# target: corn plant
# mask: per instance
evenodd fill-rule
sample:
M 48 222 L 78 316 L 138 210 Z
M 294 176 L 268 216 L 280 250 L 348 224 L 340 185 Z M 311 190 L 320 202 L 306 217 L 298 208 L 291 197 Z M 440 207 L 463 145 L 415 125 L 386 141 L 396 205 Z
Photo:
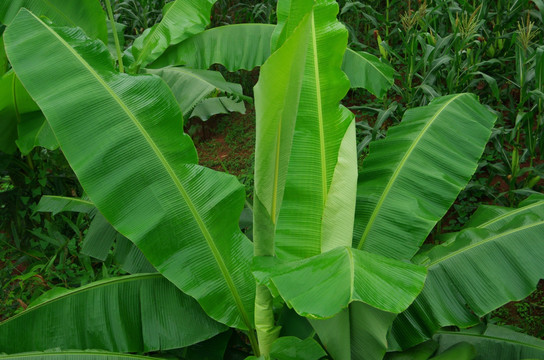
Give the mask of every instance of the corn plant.
M 244 334 L 251 349 L 246 359 L 378 359 L 401 356 L 470 358 L 493 351 L 507 359 L 543 357 L 544 342 L 493 325 L 464 332 L 444 330 L 448 326 L 467 328 L 479 324 L 480 317 L 509 301 L 527 296 L 543 275 L 544 246 L 540 240 L 544 224 L 544 201 L 541 196 L 530 197 L 517 209 L 483 205 L 463 231 L 445 235 L 443 244 L 424 249 L 420 246 L 473 175 L 496 118 L 467 92 L 435 98 L 428 106 L 407 110 L 400 124 L 390 129 L 385 139 L 371 143 L 362 171 L 358 174 L 354 115 L 340 103 L 350 87 L 350 80 L 341 69 L 346 57 L 347 31 L 337 20 L 338 4 L 328 0 L 281 0 L 278 4 L 278 22 L 269 36 L 270 55 L 265 60 L 255 92 L 257 119 L 253 242 L 241 232 L 238 223 L 245 200 L 244 189 L 233 176 L 199 166 L 194 143 L 183 131 L 183 112 L 170 87 L 158 75 L 121 73 L 103 41 L 90 39 L 82 29 L 57 26 L 22 8 L 8 26 L 4 36 L 6 52 L 14 72 L 44 115 L 89 198 L 86 204 L 97 208 L 106 221 L 138 247 L 157 272 L 108 279 L 73 290 L 56 289 L 38 299 L 29 309 L 0 324 L 0 349 L 9 359 L 151 359 L 143 354 L 183 348 L 178 358 L 204 358 L 191 346 L 219 336 L 231 327 Z M 175 30 L 167 17 L 134 43 L 134 61 L 127 67 L 135 71 L 160 58 Z M 202 8 L 208 1 L 183 1 L 199 15 L 186 23 L 192 25 L 207 14 Z M 383 73 L 366 69 L 367 82 L 379 82 Z M 405 354 L 393 353 L 419 345 Z

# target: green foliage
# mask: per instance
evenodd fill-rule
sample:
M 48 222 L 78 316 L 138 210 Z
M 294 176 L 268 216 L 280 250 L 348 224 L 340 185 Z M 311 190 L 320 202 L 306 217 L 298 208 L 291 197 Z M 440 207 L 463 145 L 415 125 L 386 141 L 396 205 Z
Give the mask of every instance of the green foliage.
M 27 334 L 30 321 L 36 336 L 1 336 L 0 352 L 42 351 L 60 347 L 59 352 L 6 356 L 10 358 L 104 358 L 129 357 L 289 359 L 473 358 L 494 352 L 496 358 L 514 358 L 512 354 L 539 357 L 540 341 L 490 324 L 457 332 L 480 322 L 480 318 L 508 302 L 528 296 L 542 277 L 542 197 L 535 194 L 542 190 L 542 48 L 534 45 L 543 35 L 534 30 L 536 21 L 542 22 L 541 3 L 503 1 L 475 6 L 469 2 L 346 2 L 299 0 L 260 3 L 200 0 L 182 1 L 113 1 L 114 19 L 108 26 L 98 1 L 87 1 L 92 16 L 83 17 L 67 6 L 58 20 L 48 4 L 20 1 L 0 5 L 0 19 L 7 27 L 2 36 L 9 62 L 2 66 L 2 138 L 2 171 L 0 196 L 4 197 L 0 275 L 11 280 L 2 285 L 10 319 L 0 324 L 0 334 Z M 252 162 L 253 140 L 244 139 L 238 122 L 213 148 L 221 155 L 236 147 L 244 160 L 198 160 L 195 145 L 183 131 L 185 119 L 243 110 L 251 90 L 232 82 L 226 72 L 262 66 L 255 90 L 255 166 Z M 138 353 L 142 355 L 63 352 L 75 348 Z M 235 177 L 202 166 L 237 174 L 254 194 L 249 200 Z M 214 25 L 256 20 L 267 24 L 230 25 L 208 29 L 211 13 Z M 521 317 L 531 322 L 530 305 L 514 305 Z M 114 22 L 124 22 L 128 42 L 112 40 L 123 26 Z M 478 200 L 507 206 L 482 206 L 473 214 Z M 351 86 L 347 101 L 357 116 L 340 103 Z M 135 275 L 108 278 L 126 271 Z M 441 234 L 448 226 L 458 232 Z M 77 174 L 76 180 L 61 154 Z M 75 23 L 82 28 L 58 27 Z M 466 91 L 479 91 L 479 99 Z M 60 143 L 63 153 L 52 150 Z

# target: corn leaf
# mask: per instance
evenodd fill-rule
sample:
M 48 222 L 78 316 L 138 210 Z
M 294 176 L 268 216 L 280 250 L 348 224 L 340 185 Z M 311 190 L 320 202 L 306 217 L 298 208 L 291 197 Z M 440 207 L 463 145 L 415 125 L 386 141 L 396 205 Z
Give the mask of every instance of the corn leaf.
M 352 88 L 365 88 L 377 97 L 382 98 L 393 84 L 395 71 L 392 67 L 382 62 L 375 56 L 365 52 L 355 51 L 347 48 L 343 61 L 343 70 L 349 78 Z

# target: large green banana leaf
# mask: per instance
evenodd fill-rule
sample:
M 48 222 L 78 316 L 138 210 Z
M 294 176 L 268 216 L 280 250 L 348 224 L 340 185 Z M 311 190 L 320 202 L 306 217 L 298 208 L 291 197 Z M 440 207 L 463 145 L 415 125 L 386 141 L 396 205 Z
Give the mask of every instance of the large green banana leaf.
M 355 51 L 348 48 L 344 56 L 342 69 L 349 78 L 352 88 L 365 88 L 377 97 L 383 97 L 393 84 L 395 71 L 392 67 L 382 62 L 375 56 L 365 52 Z
M 471 344 L 476 348 L 477 356 L 474 358 L 480 360 L 486 359 L 503 360 L 544 359 L 544 340 L 511 330 L 507 328 L 493 325 L 488 325 L 484 329 L 478 328 L 471 329 L 459 332 L 449 331 L 439 331 L 434 338 L 440 345 L 437 351 L 440 353 L 454 344 L 462 342 Z
M 363 163 L 363 170 L 359 175 L 354 240 L 354 247 L 398 259 L 410 259 L 440 218 L 444 216 L 461 190 L 465 187 L 477 166 L 477 162 L 483 152 L 496 117 L 478 103 L 474 95 L 468 94 L 457 94 L 434 99 L 428 106 L 407 110 L 401 124 L 390 129 L 386 139 L 371 144 L 370 153 Z
M 26 351 L 41 351 L 54 348 L 67 349 L 99 349 L 122 352 L 145 352 L 184 347 L 209 338 L 225 330 L 225 326 L 210 319 L 194 299 L 184 294 L 161 275 L 156 273 L 133 275 L 103 280 L 72 290 L 57 288 L 47 292 L 30 305 L 28 309 L 0 324 L 0 352 L 15 353 Z
M 159 76 L 168 84 L 177 100 L 183 112 L 184 118 L 189 118 L 195 111 L 198 112 L 197 108 L 202 101 L 208 98 L 219 96 L 226 103 L 226 107 L 244 113 L 245 107 L 242 98 L 245 98 L 243 94 L 242 86 L 239 84 L 227 82 L 219 72 L 214 71 L 194 69 L 183 67 L 170 67 L 158 70 L 148 69 L 146 72 Z M 210 116 L 215 115 L 213 110 L 204 121 Z
M 140 37 L 135 40 L 131 50 L 135 60 L 133 66 L 137 68 L 144 66 L 156 59 L 171 45 L 177 44 L 186 39 L 203 31 L 210 22 L 211 7 L 217 0 L 176 0 L 173 4 L 169 4 L 164 13 L 161 21 L 145 31 Z
M 152 68 L 161 68 L 169 66 L 183 65 L 188 67 L 200 69 L 207 69 L 214 64 L 221 64 L 229 71 L 236 71 L 241 69 L 250 70 L 263 64 L 270 54 L 270 43 L 275 25 L 265 24 L 235 24 L 210 29 L 194 36 L 174 46 L 169 47 L 156 61 L 148 66 Z M 349 78 L 352 88 L 365 88 L 378 97 L 382 97 L 393 84 L 395 70 L 388 65 L 383 63 L 375 56 L 364 52 L 358 52 L 347 49 L 344 55 L 342 69 Z
M 183 133 L 182 114 L 176 101 L 166 83 L 152 75 L 131 76 L 115 72 L 109 52 L 102 43 L 89 41 L 80 30 L 61 28 L 52 28 L 24 9 L 11 24 L 5 34 L 6 50 L 13 67 L 48 119 L 65 155 L 91 200 L 105 217 L 118 231 L 136 244 L 148 259 L 163 275 L 186 293 L 196 298 L 207 313 L 215 319 L 235 328 L 252 329 L 253 300 L 255 287 L 249 268 L 252 256 L 252 244 L 238 229 L 238 219 L 245 200 L 244 190 L 235 177 L 198 166 L 195 148 L 190 138 Z
M 76 1 L 56 0 L 5 0 L 0 2 L 0 22 L 8 26 L 22 7 L 31 11 L 38 16 L 45 16 L 59 26 L 81 27 L 90 38 L 103 40 L 104 44 L 108 44 L 108 34 L 106 20 L 106 16 L 98 0 L 80 0 Z
M 298 3 L 293 8 L 289 18 L 289 22 L 300 21 L 307 13 L 311 13 L 310 44 L 307 51 L 304 75 L 298 109 L 291 155 L 289 162 L 283 201 L 276 227 L 275 247 L 277 256 L 285 260 L 301 259 L 319 254 L 339 246 L 349 246 L 352 231 L 356 173 L 356 164 L 355 131 L 353 114 L 339 103 L 349 89 L 349 81 L 341 69 L 341 65 L 347 42 L 347 30 L 337 21 L 338 3 L 329 1 L 318 1 L 315 5 L 310 1 L 306 3 Z M 296 29 L 296 24 L 285 27 L 286 32 Z
M 169 66 L 184 65 L 188 67 L 200 69 L 207 69 L 212 65 L 217 63 L 225 66 L 228 71 L 236 71 L 241 69 L 250 70 L 263 64 L 270 55 L 270 37 L 276 25 L 264 24 L 235 24 L 210 29 L 194 36 L 174 46 L 169 47 L 156 61 L 148 66 L 152 68 L 161 68 Z
M 9 355 L 0 355 L 0 359 L 21 360 L 147 360 L 160 359 L 162 358 L 127 354 L 117 353 L 88 350 L 89 351 L 77 351 L 74 350 L 70 351 L 61 351 L 39 352 L 25 353 Z
M 404 348 L 412 346 L 430 337 L 440 327 L 451 325 L 467 327 L 477 324 L 480 317 L 510 301 L 522 299 L 534 291 L 539 280 L 544 277 L 544 244 L 541 239 L 544 229 L 544 218 L 541 214 L 544 205 L 541 201 L 538 208 L 527 205 L 527 211 L 511 210 L 511 216 L 499 215 L 495 221 L 487 220 L 489 228 L 469 228 L 458 233 L 444 244 L 436 246 L 425 255 L 417 258 L 419 263 L 428 267 L 428 277 L 422 292 L 411 306 L 395 320 L 392 333 L 399 344 Z M 493 225 L 503 222 L 503 226 L 492 231 Z
M 332 317 L 354 301 L 360 301 L 384 311 L 395 313 L 399 313 L 405 310 L 419 293 L 424 286 L 426 271 L 424 267 L 347 247 L 338 247 L 333 250 L 314 257 L 292 262 L 275 264 L 272 268 L 268 269 L 264 266 L 259 266 L 256 275 L 259 281 L 267 284 L 275 292 L 279 293 L 289 306 L 303 316 L 320 319 Z

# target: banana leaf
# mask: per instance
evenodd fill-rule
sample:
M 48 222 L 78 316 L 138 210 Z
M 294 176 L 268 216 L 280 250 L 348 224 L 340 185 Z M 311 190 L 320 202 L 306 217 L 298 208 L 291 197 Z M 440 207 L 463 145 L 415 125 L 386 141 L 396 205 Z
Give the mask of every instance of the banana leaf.
M 273 267 L 267 268 L 266 263 L 255 262 L 258 270 L 254 273 L 259 281 L 269 286 L 274 293 L 278 293 L 286 302 L 290 306 L 302 316 L 319 319 L 330 318 L 355 301 L 360 301 L 384 311 L 395 313 L 404 311 L 423 288 L 426 272 L 424 267 L 345 247 L 338 248 L 311 258 L 285 263 L 275 263 Z
M 37 111 L 27 114 L 21 114 L 21 121 L 18 123 L 17 128 L 18 137 L 15 142 L 22 155 L 28 155 L 32 149 L 39 146 L 50 150 L 54 150 L 58 148 L 59 144 L 43 114 L 41 111 Z
M 258 257 L 272 257 L 275 253 L 274 235 L 278 216 L 282 201 L 292 145 L 298 106 L 301 93 L 307 49 L 309 44 L 310 17 L 306 16 L 292 36 L 276 51 L 270 56 L 262 67 L 260 77 L 255 89 L 256 123 L 255 184 L 253 208 L 253 226 L 254 254 Z M 264 285 L 258 285 L 256 296 L 256 327 L 261 354 L 269 354 L 272 345 L 279 334 L 280 328 L 275 324 L 273 302 L 270 292 Z
M 7 153 L 14 153 L 16 149 L 16 141 L 18 137 L 17 132 L 17 126 L 23 120 L 22 117 L 27 115 L 33 117 L 35 112 L 39 111 L 39 108 L 23 86 L 13 70 L 10 70 L 1 77 L 0 82 L 0 151 Z
M 491 228 L 469 228 L 455 234 L 448 242 L 434 247 L 424 255 L 418 258 L 418 263 L 428 267 L 428 275 L 424 289 L 408 310 L 399 315 L 393 324 L 392 333 L 396 341 L 404 348 L 410 347 L 432 336 L 440 327 L 453 325 L 465 328 L 477 324 L 480 317 L 510 301 L 523 299 L 534 291 L 539 280 L 544 277 L 542 265 L 544 261 L 544 244 L 541 240 L 544 229 L 544 218 L 533 208 L 526 211 L 513 210 L 507 220 L 504 213 L 496 217 L 496 221 L 487 220 Z M 502 227 L 492 230 L 492 225 L 504 222 Z M 539 204 L 541 212 L 543 205 Z
M 405 114 L 402 123 L 389 130 L 386 139 L 372 143 L 370 147 L 370 153 L 363 163 L 363 169 L 359 176 L 357 195 L 357 206 L 355 218 L 354 247 L 398 259 L 410 259 L 417 251 L 438 220 L 443 217 L 476 169 L 478 161 L 484 150 L 496 117 L 478 103 L 474 95 L 468 94 L 457 94 L 434 99 L 428 106 L 408 110 Z
M 213 28 L 202 32 L 174 46 L 169 47 L 160 57 L 147 67 L 152 68 L 160 68 L 171 66 L 184 65 L 191 68 L 202 69 L 207 69 L 214 64 L 221 64 L 229 71 L 236 71 L 242 69 L 249 70 L 262 65 L 270 55 L 270 37 L 275 26 L 268 24 L 234 24 Z
M 8 68 L 8 60 L 5 51 L 4 46 L 3 35 L 4 34 L 0 35 L 0 76 L 4 75 Z
M 42 196 L 36 208 L 36 211 L 46 212 L 50 212 L 55 215 L 61 212 L 68 211 L 78 212 L 90 214 L 96 209 L 94 204 L 90 201 L 86 199 L 82 198 L 76 198 L 57 196 L 53 196 L 45 195 L 47 196 Z
M 161 359 L 161 358 L 128 354 L 105 352 L 93 350 L 81 351 L 74 350 L 68 351 L 33 352 L 9 355 L 0 355 L 0 359 L 21 360 L 146 360 Z
M 104 44 L 108 44 L 108 33 L 105 14 L 100 3 L 95 0 L 80 0 L 76 1 L 54 0 L 11 0 L 0 2 L 0 22 L 8 26 L 15 17 L 21 8 L 26 8 L 38 16 L 45 16 L 59 26 L 79 27 L 83 29 L 89 38 L 101 40 Z
M 138 274 L 123 277 L 113 278 L 92 283 L 73 290 L 58 288 L 51 290 L 40 297 L 25 310 L 0 324 L 0 351 L 7 353 L 16 353 L 26 351 L 42 351 L 54 348 L 66 350 L 73 349 L 99 349 L 120 352 L 145 352 L 177 348 L 187 346 L 209 338 L 225 330 L 225 326 L 210 319 L 194 299 L 184 294 L 159 274 Z
M 156 59 L 171 45 L 177 44 L 186 39 L 203 31 L 210 22 L 211 8 L 217 0 L 177 0 L 172 4 L 168 4 L 161 21 L 145 31 L 142 35 L 135 40 L 132 47 L 132 51 L 135 61 L 132 67 L 137 68 L 142 67 Z
M 234 98 L 230 98 L 226 96 L 221 96 L 217 97 L 213 97 L 204 99 L 199 103 L 198 103 L 194 109 L 187 118 L 198 117 L 204 121 L 208 120 L 212 116 L 218 114 L 228 114 L 232 112 L 245 113 L 246 109 L 243 101 Z
M 481 360 L 486 359 L 507 360 L 540 359 L 544 358 L 544 340 L 527 335 L 504 327 L 493 325 L 488 325 L 483 328 L 479 327 L 462 331 L 440 331 L 432 338 L 440 344 L 438 351 L 440 354 L 445 349 L 457 343 L 462 342 L 470 344 L 475 347 L 477 354 L 476 359 Z
M 221 64 L 229 71 L 236 71 L 241 69 L 250 70 L 263 64 L 270 54 L 270 41 L 275 25 L 265 24 L 235 24 L 210 29 L 194 36 L 174 46 L 169 47 L 160 57 L 147 67 L 152 68 L 163 68 L 169 66 L 183 65 L 192 68 L 207 69 L 214 64 Z M 388 65 L 383 63 L 376 57 L 370 54 L 347 49 L 344 55 L 342 69 L 347 75 L 351 83 L 351 88 L 365 88 L 378 97 L 383 97 L 393 83 L 395 71 Z
M 305 69 L 298 109 L 291 155 L 289 162 L 282 205 L 277 222 L 275 244 L 276 255 L 283 260 L 293 260 L 311 257 L 340 246 L 349 246 L 352 230 L 356 175 L 356 155 L 355 130 L 353 114 L 339 103 L 349 89 L 349 81 L 341 69 L 341 65 L 347 42 L 347 31 L 337 20 L 338 6 L 336 2 L 318 1 L 312 11 L 313 1 L 297 3 L 292 10 L 282 38 L 288 38 L 288 31 L 294 31 L 298 23 L 307 13 L 311 13 L 310 45 L 307 50 Z
M 205 70 L 192 69 L 184 67 L 171 67 L 157 70 L 146 70 L 146 72 L 159 76 L 168 84 L 177 100 L 183 112 L 184 118 L 189 118 L 197 106 L 204 100 L 211 97 L 220 97 L 225 103 L 225 107 L 229 109 L 233 108 L 243 113 L 245 112 L 245 107 L 242 99 L 245 98 L 242 88 L 240 84 L 231 83 L 226 81 L 220 72 Z M 218 113 L 225 113 L 220 110 L 209 110 L 206 119 Z
M 91 200 L 110 223 L 121 233 L 137 245 L 154 267 L 183 291 L 196 299 L 210 316 L 233 327 L 250 330 L 253 326 L 253 300 L 255 288 L 249 268 L 253 246 L 238 228 L 238 220 L 245 201 L 244 190 L 235 177 L 198 166 L 196 151 L 190 138 L 183 133 L 182 114 L 169 88 L 160 78 L 148 75 L 132 76 L 117 73 L 113 68 L 111 55 L 102 43 L 90 41 L 80 30 L 51 27 L 26 10 L 22 10 L 5 33 L 6 50 L 15 70 L 46 116 L 67 158 Z

